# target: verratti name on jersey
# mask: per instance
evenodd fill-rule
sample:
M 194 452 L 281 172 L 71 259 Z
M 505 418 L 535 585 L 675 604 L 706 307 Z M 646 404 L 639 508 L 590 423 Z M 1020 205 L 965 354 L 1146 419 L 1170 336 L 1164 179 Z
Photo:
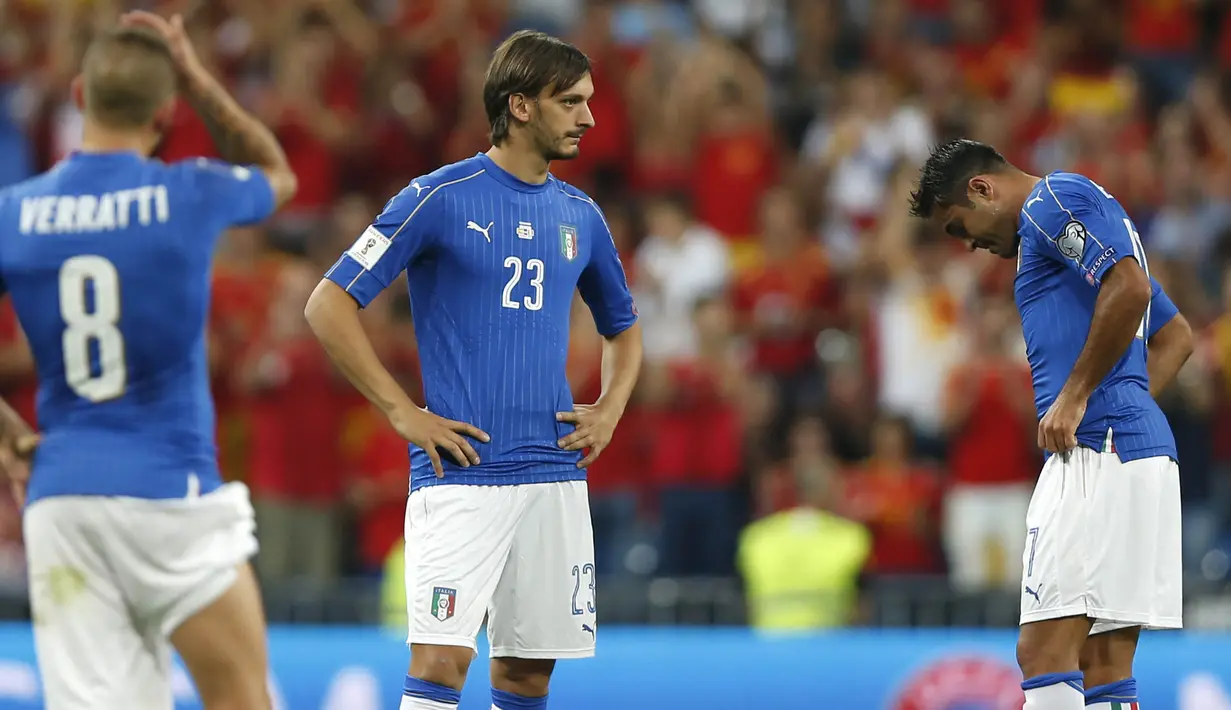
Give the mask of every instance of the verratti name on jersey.
M 615 336 L 635 323 L 636 313 L 619 256 L 601 211 L 583 192 L 550 176 L 542 185 L 523 182 L 480 154 L 416 179 L 386 204 L 384 210 L 326 274 L 364 307 L 405 270 L 419 351 L 427 408 L 442 417 L 471 423 L 491 435 L 490 443 L 472 442 L 483 463 L 465 469 L 445 458 L 443 479 L 437 479 L 425 451 L 410 445 L 412 489 L 439 484 L 492 485 L 577 480 L 586 474 L 577 468 L 581 452 L 562 450 L 556 442 L 573 430 L 573 425 L 555 421 L 557 412 L 572 410 L 574 404 L 565 373 L 573 295 L 579 290 L 603 336 Z
M 1134 259 L 1149 273 L 1148 260 L 1135 225 L 1115 198 L 1090 179 L 1073 173 L 1055 172 L 1040 180 L 1023 207 L 1019 221 L 1020 251 L 1013 293 L 1021 316 L 1039 418 L 1045 414 L 1066 382 L 1083 347 L 1092 323 L 1095 302 L 1107 271 L 1124 259 Z M 1159 456 L 1176 457 L 1175 441 L 1168 422 L 1149 393 L 1146 340 L 1175 315 L 1175 308 L 1154 282 L 1156 294 L 1138 326 L 1136 338 L 1092 394 L 1076 436 L 1080 444 L 1099 451 L 1116 453 L 1122 461 Z
M 43 439 L 35 459 L 28 494 L 30 504 L 48 496 L 83 495 L 176 498 L 207 492 L 222 484 L 216 460 L 214 412 L 208 380 L 205 340 L 212 257 L 218 237 L 228 227 L 264 220 L 274 209 L 273 189 L 260 171 L 203 159 L 169 165 L 131 153 L 74 153 L 48 172 L 0 192 L 0 287 L 12 300 L 20 324 L 28 338 L 38 371 L 37 416 Z

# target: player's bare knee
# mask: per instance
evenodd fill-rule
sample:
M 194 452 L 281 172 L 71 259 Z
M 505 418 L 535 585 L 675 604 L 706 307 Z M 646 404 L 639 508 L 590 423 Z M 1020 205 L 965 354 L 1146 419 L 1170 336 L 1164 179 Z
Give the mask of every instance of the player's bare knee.
M 555 659 L 523 659 L 507 657 L 492 658 L 491 665 L 491 680 L 493 688 L 527 697 L 541 697 L 547 695 L 550 678 L 555 666 Z
M 456 646 L 412 645 L 409 674 L 415 678 L 458 690 L 464 685 L 469 666 L 474 654 L 471 648 Z

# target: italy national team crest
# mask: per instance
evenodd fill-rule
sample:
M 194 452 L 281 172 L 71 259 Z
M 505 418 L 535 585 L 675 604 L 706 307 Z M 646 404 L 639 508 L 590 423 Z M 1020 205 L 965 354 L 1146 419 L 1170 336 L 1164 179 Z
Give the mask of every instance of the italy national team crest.
M 577 229 L 570 225 L 560 225 L 561 245 L 561 250 L 562 254 L 567 260 L 571 261 L 575 259 L 579 252 L 578 236 Z
M 431 605 L 431 612 L 433 616 L 442 622 L 454 616 L 456 597 L 456 590 L 452 588 L 440 587 L 434 587 Z

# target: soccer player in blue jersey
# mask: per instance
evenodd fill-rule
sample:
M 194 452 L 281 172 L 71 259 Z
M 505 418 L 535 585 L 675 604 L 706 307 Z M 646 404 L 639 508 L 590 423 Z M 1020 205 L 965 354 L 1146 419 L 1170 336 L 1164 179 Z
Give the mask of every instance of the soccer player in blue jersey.
M 1182 607 L 1180 490 L 1175 445 L 1170 427 L 1151 395 L 1151 373 L 1169 382 L 1187 355 L 1176 350 L 1152 373 L 1147 362 L 1147 336 L 1163 336 L 1160 347 L 1174 336 L 1151 327 L 1154 296 L 1147 259 L 1134 224 L 1116 200 L 1089 178 L 1061 171 L 1037 178 L 1013 167 L 991 146 L 959 139 L 936 147 L 923 167 L 910 209 L 971 246 L 1018 262 L 1014 296 L 1020 312 L 1039 416 L 1038 444 L 1047 454 L 1026 518 L 1021 624 L 1017 655 L 1025 680 L 1026 710 L 1104 710 L 1137 702 L 1132 662 L 1141 628 L 1181 628 Z
M 549 174 L 550 161 L 577 156 L 581 137 L 595 123 L 587 104 L 593 92 L 588 58 L 574 47 L 542 33 L 519 32 L 498 47 L 485 77 L 484 100 L 494 146 L 488 151 L 417 178 L 386 204 L 383 211 L 328 272 L 306 305 L 306 317 L 333 360 L 409 442 L 411 490 L 406 513 L 406 581 L 411 659 L 400 708 L 404 710 L 455 709 L 485 616 L 491 648 L 492 707 L 501 710 L 539 710 L 546 707 L 548 683 L 556 659 L 593 656 L 596 631 L 593 543 L 584 470 L 605 448 L 634 388 L 641 360 L 641 335 L 622 265 L 600 209 L 587 195 Z M 356 312 L 406 271 L 427 407 L 413 403 L 375 356 Z M 588 305 L 605 342 L 603 392 L 596 404 L 575 406 L 565 375 L 571 305 L 577 290 Z
M 206 708 L 264 710 L 270 706 L 266 685 L 266 651 L 260 595 L 247 560 L 256 550 L 252 509 L 242 483 L 223 484 L 215 458 L 214 415 L 206 368 L 205 327 L 213 247 L 224 228 L 262 220 L 295 192 L 296 179 L 271 132 L 244 111 L 200 65 L 179 21 L 138 13 L 91 43 L 73 93 L 84 114 L 82 148 L 43 174 L 0 192 L 0 283 L 12 302 L 37 364 L 40 440 L 32 463 L 23 518 L 36 646 L 47 708 L 54 710 L 171 710 L 171 646 L 180 652 Z M 212 130 L 228 163 L 203 161 L 166 165 L 148 158 L 172 112 L 178 82 Z

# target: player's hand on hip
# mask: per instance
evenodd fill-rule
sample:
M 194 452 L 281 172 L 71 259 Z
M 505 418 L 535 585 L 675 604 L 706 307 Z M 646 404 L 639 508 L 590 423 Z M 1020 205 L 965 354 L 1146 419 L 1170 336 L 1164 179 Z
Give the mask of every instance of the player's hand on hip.
M 591 452 L 578 464 L 578 468 L 585 468 L 595 461 L 609 443 L 619 419 L 619 415 L 597 405 L 576 405 L 572 412 L 557 412 L 557 421 L 575 424 L 575 430 L 567 436 L 558 441 L 558 445 L 565 450 L 581 450 L 589 448 Z
M 139 10 L 128 12 L 121 16 L 121 25 L 127 27 L 143 27 L 153 31 L 160 35 L 166 43 L 171 56 L 177 67 L 186 74 L 203 70 L 203 66 L 185 30 L 181 14 L 175 14 L 169 20 L 151 12 Z
M 24 506 L 26 494 L 30 473 L 30 463 L 41 439 L 38 434 L 28 433 L 3 442 L 0 446 L 0 469 L 8 480 L 16 504 L 20 507 Z
M 486 443 L 491 440 L 487 434 L 471 424 L 450 420 L 411 405 L 399 410 L 390 416 L 390 423 L 403 438 L 423 449 L 429 457 L 438 478 L 445 476 L 440 451 L 447 452 L 458 465 L 465 467 L 480 464 L 480 457 L 466 437 Z
M 1059 454 L 1066 454 L 1077 447 L 1076 432 L 1086 412 L 1087 404 L 1084 399 L 1068 397 L 1063 391 L 1049 408 L 1039 424 L 1037 444 L 1044 450 Z

